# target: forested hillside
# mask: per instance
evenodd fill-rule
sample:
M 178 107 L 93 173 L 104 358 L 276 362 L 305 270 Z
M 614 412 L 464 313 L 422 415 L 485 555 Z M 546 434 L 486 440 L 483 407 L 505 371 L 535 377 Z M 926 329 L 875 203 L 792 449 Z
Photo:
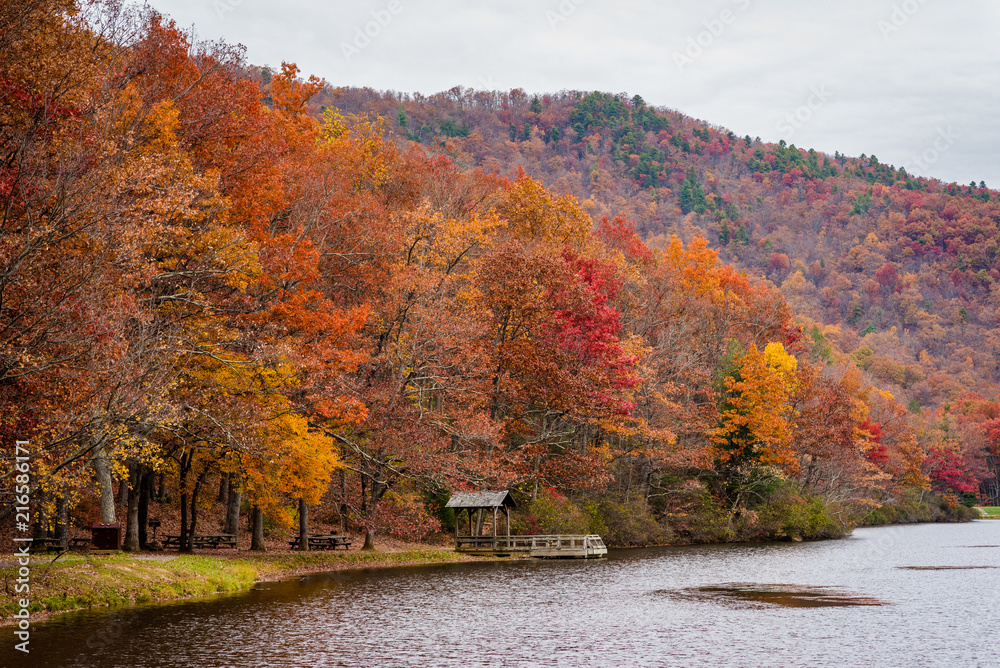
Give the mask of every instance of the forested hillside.
M 973 451 L 976 460 L 1000 413 L 995 401 L 1000 380 L 1000 286 L 1000 195 L 983 183 L 947 184 L 911 175 L 871 156 L 828 155 L 785 144 L 765 144 L 670 110 L 649 108 L 638 95 L 569 92 L 535 97 L 516 89 L 505 94 L 457 88 L 430 97 L 328 87 L 313 102 L 361 114 L 376 113 L 389 120 L 399 143 L 416 142 L 465 164 L 508 175 L 521 168 L 557 193 L 574 195 L 591 216 L 626 214 L 650 247 L 662 247 L 673 234 L 686 241 L 702 236 L 726 263 L 777 286 L 827 361 L 860 366 L 868 380 L 888 392 L 915 414 L 925 449 Z M 976 424 L 967 434 L 955 425 Z
M 1000 420 L 991 314 L 996 314 L 994 192 L 914 180 L 871 159 L 831 158 L 734 136 L 622 96 L 565 94 L 543 98 L 459 90 L 422 100 L 330 87 L 286 64 L 278 73 L 247 66 L 239 49 L 220 44 L 198 45 L 152 9 L 121 11 L 63 0 L 38 0 L 0 8 L 0 205 L 0 433 L 5 454 L 13 456 L 15 440 L 30 441 L 32 491 L 40 533 L 51 531 L 70 510 L 81 520 L 114 518 L 114 481 L 127 499 L 128 549 L 139 549 L 142 509 L 162 498 L 179 507 L 184 535 L 194 536 L 208 488 L 228 479 L 235 510 L 250 514 L 255 537 L 287 528 L 317 505 L 374 541 L 379 531 L 420 538 L 450 522 L 442 503 L 453 490 L 512 487 L 524 507 L 518 520 L 526 531 L 597 530 L 618 544 L 835 535 L 869 510 L 931 500 L 946 509 L 994 487 Z

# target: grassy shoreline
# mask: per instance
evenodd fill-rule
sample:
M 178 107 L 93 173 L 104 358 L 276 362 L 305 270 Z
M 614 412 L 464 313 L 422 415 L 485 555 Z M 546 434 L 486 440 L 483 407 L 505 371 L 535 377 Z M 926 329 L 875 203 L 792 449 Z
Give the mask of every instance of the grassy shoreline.
M 184 599 L 220 593 L 247 591 L 259 582 L 276 580 L 307 574 L 353 569 L 479 561 L 488 559 L 460 554 L 449 548 L 422 547 L 395 551 L 256 554 L 242 553 L 235 556 L 154 554 L 66 555 L 54 561 L 51 557 L 32 555 L 29 607 L 33 622 L 42 621 L 54 614 L 98 607 L 114 607 Z M 14 588 L 17 566 L 0 567 L 0 577 L 5 585 L 0 600 L 1 627 L 14 623 L 13 615 L 19 608 Z

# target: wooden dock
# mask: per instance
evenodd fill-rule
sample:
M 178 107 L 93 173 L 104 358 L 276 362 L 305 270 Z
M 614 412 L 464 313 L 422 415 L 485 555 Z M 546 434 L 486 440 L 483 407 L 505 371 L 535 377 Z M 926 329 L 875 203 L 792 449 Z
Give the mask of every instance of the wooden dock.
M 510 511 L 518 506 L 508 490 L 486 490 L 470 492 L 454 492 L 449 499 L 445 508 L 454 508 L 456 551 L 470 554 L 499 555 L 522 554 L 533 557 L 556 558 L 598 558 L 606 556 L 607 548 L 599 535 L 532 535 L 510 536 Z M 492 530 L 489 535 L 483 535 L 490 526 L 483 523 L 492 514 Z M 500 535 L 500 517 L 506 520 L 506 535 Z M 460 535 L 463 525 L 467 526 L 468 535 Z
M 525 536 L 460 536 L 456 538 L 457 545 L 456 550 L 463 553 L 497 555 L 524 554 L 532 557 L 555 558 L 600 558 L 606 556 L 608 550 L 599 535 L 527 535 Z

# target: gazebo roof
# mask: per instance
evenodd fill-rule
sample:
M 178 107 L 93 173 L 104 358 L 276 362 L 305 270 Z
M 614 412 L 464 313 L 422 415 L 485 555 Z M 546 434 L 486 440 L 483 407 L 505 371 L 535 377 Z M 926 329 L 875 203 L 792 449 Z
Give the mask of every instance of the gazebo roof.
M 486 508 L 490 509 L 502 507 L 516 508 L 516 504 L 513 498 L 507 490 L 494 491 L 458 492 L 452 494 L 445 507 L 450 508 Z

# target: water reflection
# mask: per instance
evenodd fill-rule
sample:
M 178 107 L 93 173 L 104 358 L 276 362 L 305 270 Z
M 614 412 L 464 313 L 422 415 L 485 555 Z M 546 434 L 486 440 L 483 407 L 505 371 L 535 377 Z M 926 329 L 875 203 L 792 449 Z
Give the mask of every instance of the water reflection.
M 834 607 L 887 605 L 886 601 L 848 592 L 836 587 L 808 586 L 789 584 L 726 583 L 721 585 L 694 587 L 676 591 L 658 592 L 684 599 L 723 602 L 733 602 L 790 607 Z
M 340 572 L 287 582 L 264 584 L 263 590 L 137 609 L 64 615 L 34 628 L 28 661 L 7 643 L 0 647 L 0 665 L 115 668 L 246 666 L 737 666 L 744 668 L 818 666 L 997 666 L 994 629 L 999 610 L 1000 570 L 992 567 L 992 553 L 961 547 L 1000 544 L 1000 522 L 980 521 L 963 525 L 926 525 L 859 530 L 845 540 L 824 542 L 680 547 L 613 552 L 603 561 L 518 561 Z M 892 604 L 839 605 L 859 598 Z M 654 595 L 650 592 L 689 592 L 685 595 Z M 921 570 L 948 568 L 932 574 Z

